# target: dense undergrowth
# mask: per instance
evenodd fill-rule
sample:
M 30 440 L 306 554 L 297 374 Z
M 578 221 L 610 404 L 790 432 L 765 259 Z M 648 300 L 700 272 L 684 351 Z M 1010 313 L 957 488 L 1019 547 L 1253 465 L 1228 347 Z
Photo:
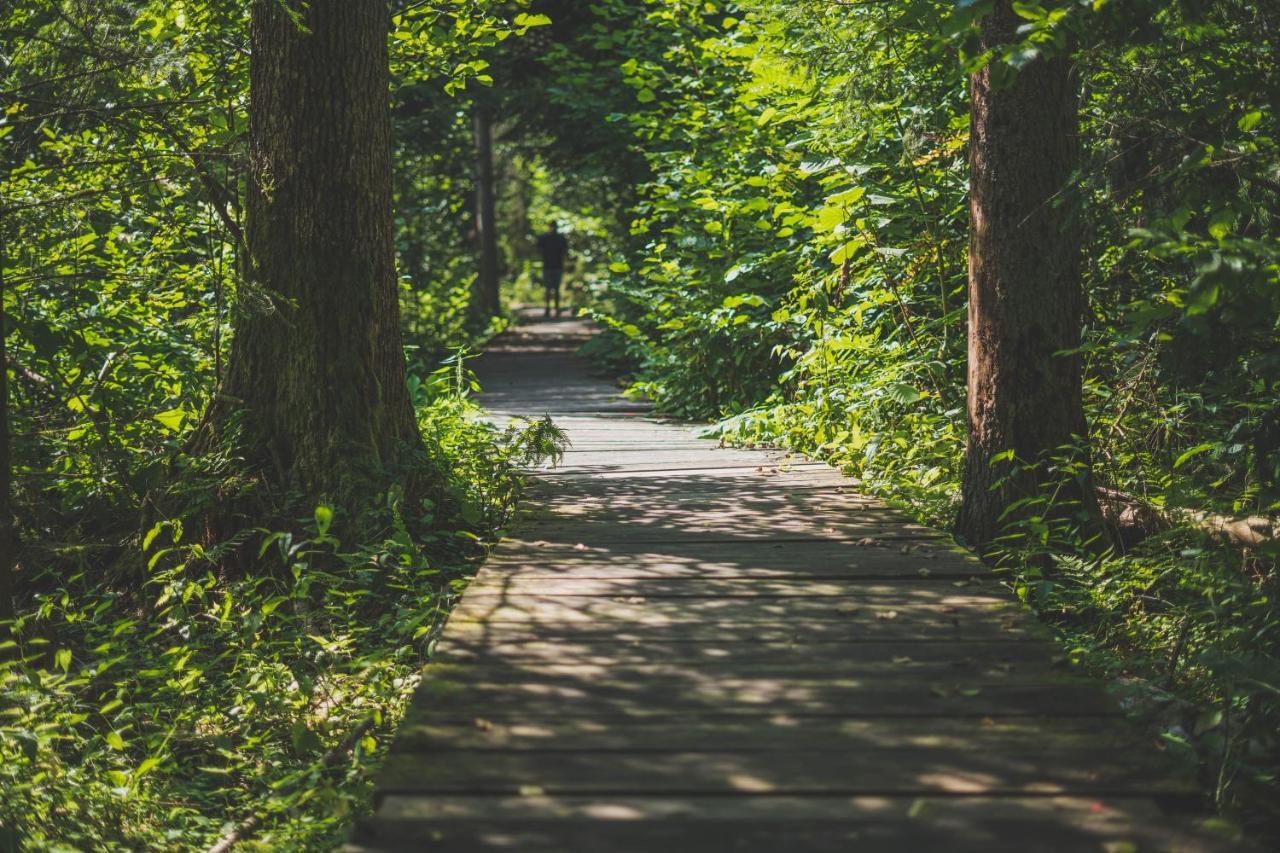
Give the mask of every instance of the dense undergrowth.
M 146 559 L 141 576 L 104 574 L 92 548 L 49 549 L 40 565 L 27 564 L 28 584 L 40 590 L 22 610 L 0 659 L 0 789 L 0 849 L 187 849 L 208 846 L 243 820 L 256 819 L 245 849 L 333 849 L 354 816 L 370 808 L 370 778 L 405 707 L 440 626 L 474 566 L 507 521 L 521 488 L 518 467 L 558 452 L 558 433 L 544 421 L 502 431 L 478 418 L 457 364 L 415 384 L 426 450 L 422 462 L 437 474 L 435 495 L 417 516 L 392 492 L 381 510 L 386 532 L 379 541 L 342 542 L 331 533 L 339 509 L 322 505 L 283 529 L 246 529 L 227 542 L 202 544 L 182 518 L 162 520 L 123 547 Z M 248 549 L 253 571 L 226 571 L 227 552 Z
M 245 848 L 331 850 L 355 814 L 368 807 L 368 784 L 440 625 L 472 567 L 501 529 L 519 494 L 518 467 L 556 449 L 557 433 L 544 422 L 506 433 L 478 420 L 460 360 L 435 368 L 460 346 L 476 346 L 506 322 L 469 312 L 473 281 L 470 103 L 477 87 L 489 82 L 484 55 L 547 22 L 515 4 L 470 2 L 450 10 L 400 3 L 388 32 L 395 132 L 395 240 L 402 324 L 422 441 L 400 481 L 417 483 L 411 497 L 393 483 L 369 506 L 335 506 L 298 494 L 274 493 L 235 445 L 235 417 L 220 441 L 195 440 L 224 379 L 238 318 L 274 307 L 246 271 L 251 6 L 238 1 L 40 0 L 0 7 L 0 250 L 14 515 L 18 538 L 12 625 L 0 624 L 0 850 L 203 849 L 246 820 Z M 236 525 L 207 523 L 234 497 Z M 342 532 L 356 516 L 371 533 L 355 541 Z

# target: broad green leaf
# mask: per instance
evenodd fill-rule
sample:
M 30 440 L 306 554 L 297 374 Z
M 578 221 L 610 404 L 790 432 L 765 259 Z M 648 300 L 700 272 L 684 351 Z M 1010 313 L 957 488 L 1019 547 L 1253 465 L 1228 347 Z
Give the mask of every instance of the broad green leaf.
M 174 432 L 179 431 L 187 415 L 185 411 L 181 409 L 172 409 L 157 413 L 152 417 L 165 427 L 167 431 Z
M 1213 443 L 1202 443 L 1182 453 L 1175 461 L 1173 465 L 1175 469 L 1182 467 L 1187 462 L 1193 458 L 1216 448 L 1218 446 Z
M 332 508 L 326 505 L 317 505 L 314 511 L 314 517 L 319 535 L 324 536 L 327 534 L 332 522 L 334 513 Z

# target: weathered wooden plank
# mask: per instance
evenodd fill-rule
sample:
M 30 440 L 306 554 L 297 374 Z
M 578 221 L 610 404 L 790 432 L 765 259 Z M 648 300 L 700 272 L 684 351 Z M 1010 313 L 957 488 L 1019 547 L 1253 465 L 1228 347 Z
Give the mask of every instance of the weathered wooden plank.
M 1087 832 L 1065 820 L 1060 828 L 1041 819 L 924 825 L 901 819 L 870 823 L 807 822 L 758 824 L 749 818 L 720 824 L 644 821 L 569 822 L 559 821 L 511 822 L 496 826 L 483 821 L 434 820 L 428 825 L 413 821 L 401 822 L 378 818 L 363 823 L 357 839 L 344 848 L 348 853 L 395 850 L 452 853 L 479 851 L 519 851 L 523 853 L 564 853 L 568 851 L 609 851 L 613 853 L 652 853 L 656 850 L 704 853 L 742 853 L 746 851 L 804 850 L 810 853 L 901 853 L 905 851 L 945 850 L 951 853 L 1092 853 L 1108 850 L 1150 849 L 1183 853 L 1235 849 L 1222 841 L 1193 842 L 1145 824 L 1140 831 L 1113 834 Z
M 744 577 L 814 579 L 841 578 L 944 578 L 952 582 L 991 582 L 991 571 L 967 554 L 954 552 L 933 542 L 927 542 L 863 545 L 848 541 L 815 541 L 781 543 L 762 540 L 728 542 L 618 543 L 551 542 L 531 539 L 505 541 L 486 564 L 482 572 L 532 577 L 568 575 L 603 578 L 688 577 L 722 578 Z
M 787 492 L 779 491 L 749 496 L 729 489 L 717 492 L 688 493 L 662 500 L 660 509 L 667 513 L 695 513 L 771 514 L 780 511 L 814 513 L 841 520 L 915 523 L 907 516 L 885 508 L 857 494 L 807 491 Z M 620 522 L 627 520 L 632 512 L 656 510 L 652 498 L 644 495 L 595 493 L 568 490 L 558 495 L 539 495 L 538 503 L 521 514 L 534 515 L 571 511 L 598 511 L 606 509 L 618 513 Z
M 779 506 L 762 530 L 767 513 L 748 512 L 719 515 L 707 513 L 691 518 L 655 509 L 577 507 L 526 513 L 518 517 L 510 532 L 513 537 L 617 544 L 624 543 L 671 542 L 695 536 L 710 542 L 722 541 L 763 540 L 774 542 L 825 541 L 857 543 L 865 540 L 897 542 L 938 541 L 945 537 L 942 533 L 911 522 L 894 519 L 845 518 L 816 516 Z M 598 529 L 584 529 L 584 522 L 596 525 Z
M 572 499 L 604 498 L 609 499 L 664 499 L 671 493 L 684 498 L 696 498 L 708 496 L 729 497 L 737 495 L 744 501 L 779 498 L 786 499 L 808 495 L 826 496 L 833 500 L 863 497 L 850 489 L 848 481 L 831 479 L 823 472 L 820 478 L 757 472 L 753 470 L 739 476 L 671 478 L 656 482 L 646 480 L 630 483 L 607 479 L 575 478 L 539 478 L 529 485 L 527 496 L 535 502 L 557 498 Z
M 676 641 L 727 644 L 736 643 L 759 644 L 791 643 L 799 647 L 814 643 L 878 641 L 895 640 L 903 643 L 974 640 L 1019 642 L 1047 636 L 1045 629 L 1021 615 L 997 622 L 955 619 L 952 615 L 914 611 L 904 615 L 900 609 L 895 619 L 837 619 L 804 624 L 773 621 L 712 621 L 693 617 L 675 618 L 658 616 L 626 620 L 580 617 L 567 621 L 547 619 L 508 610 L 501 619 L 492 616 L 479 619 L 451 618 L 446 629 L 450 638 L 473 643 L 480 638 L 503 644 L 540 641 L 612 638 L 618 645 Z
M 570 850 L 648 853 L 658 850 L 710 853 L 797 850 L 819 853 L 892 853 L 941 850 L 955 853 L 1099 853 L 1103 851 L 1157 850 L 1169 853 L 1202 853 L 1243 849 L 1243 845 L 1171 822 L 1152 797 L 1021 797 L 941 796 L 933 797 L 736 795 L 691 797 L 616 795 L 566 797 L 532 793 L 517 797 L 392 795 L 384 799 L 380 818 L 363 824 L 357 838 L 371 847 L 351 846 L 349 850 L 393 849 L 459 851 L 518 850 L 524 853 L 563 853 Z
M 445 818 L 460 819 L 482 817 L 498 821 L 546 818 L 591 821 L 672 821 L 688 825 L 701 821 L 713 826 L 741 820 L 791 822 L 803 820 L 815 822 L 901 820 L 916 812 L 915 819 L 925 823 L 989 819 L 1000 820 L 1072 818 L 1100 829 L 1119 831 L 1131 829 L 1130 820 L 1161 820 L 1164 812 L 1155 798 L 1145 796 L 1108 798 L 1043 795 L 1020 797 L 994 797 L 967 795 L 918 798 L 845 795 L 810 797 L 767 793 L 753 796 L 711 795 L 700 797 L 617 795 L 561 796 L 529 792 L 516 797 L 490 797 L 459 795 L 423 796 L 390 794 L 384 798 L 382 811 L 387 817 L 397 819 Z
M 495 660 L 512 664 L 537 663 L 585 664 L 612 667 L 626 666 L 716 664 L 726 666 L 784 667 L 800 673 L 816 666 L 833 673 L 870 664 L 884 664 L 903 661 L 975 660 L 987 661 L 992 667 L 1010 663 L 1016 666 L 1037 662 L 1053 666 L 1065 664 L 1051 643 L 1040 640 L 1014 639 L 932 642 L 911 638 L 867 639 L 854 643 L 841 639 L 836 641 L 774 642 L 728 642 L 657 639 L 642 642 L 619 639 L 609 635 L 532 639 L 521 637 L 510 643 L 481 633 L 469 639 L 449 633 L 437 645 L 435 661 L 449 664 L 473 661 L 483 664 Z
M 810 578 L 799 580 L 791 578 L 741 577 L 718 578 L 695 574 L 673 577 L 637 578 L 584 577 L 576 574 L 539 574 L 486 572 L 467 587 L 468 598 L 499 595 L 511 597 L 532 596 L 544 597 L 583 596 L 667 598 L 699 598 L 713 596 L 721 598 L 805 598 L 880 599 L 958 605 L 980 600 L 1008 600 L 1004 590 L 993 584 L 969 584 L 958 589 L 946 580 L 912 574 L 888 582 L 884 579 Z
M 793 483 L 837 485 L 844 481 L 842 476 L 836 471 L 824 465 L 812 463 L 764 465 L 746 461 L 721 465 L 713 464 L 676 468 L 628 468 L 620 470 L 593 472 L 561 472 L 556 470 L 540 471 L 539 476 L 549 479 L 587 479 L 606 480 L 622 478 L 633 478 L 641 481 L 650 480 L 699 478 L 703 480 L 726 479 L 784 479 Z
M 820 683 L 836 686 L 852 686 L 874 680 L 884 685 L 913 681 L 929 685 L 962 683 L 1037 684 L 1060 682 L 1086 683 L 1070 667 L 1054 664 L 1040 656 L 1008 655 L 988 658 L 965 654 L 962 646 L 949 654 L 877 656 L 862 658 L 852 656 L 843 660 L 780 660 L 764 663 L 748 660 L 708 660 L 700 662 L 604 663 L 578 660 L 510 659 L 503 655 L 474 655 L 465 660 L 437 660 L 423 671 L 423 681 L 442 680 L 451 683 L 500 683 L 505 680 L 555 681 L 579 687 L 595 683 L 638 688 L 648 682 L 661 687 L 684 688 L 692 691 L 738 689 L 745 685 L 763 684 L 773 689 L 793 685 L 798 690 Z
M 1091 716 L 1120 714 L 1119 707 L 1094 684 L 1044 682 L 1032 684 L 1011 684 L 961 679 L 903 683 L 877 679 L 847 680 L 841 683 L 759 679 L 722 682 L 691 690 L 685 683 L 617 684 L 604 680 L 592 684 L 526 678 L 515 682 L 463 683 L 437 679 L 423 680 L 414 702 L 419 707 L 446 714 L 482 710 L 479 715 L 489 717 L 538 715 L 659 717 L 692 713 L 747 714 L 777 713 L 847 717 L 899 715 L 918 717 L 986 716 Z
M 938 746 L 921 747 L 796 750 L 764 753 L 699 751 L 666 753 L 613 751 L 603 755 L 589 752 L 531 753 L 527 751 L 489 750 L 449 753 L 445 760 L 424 761 L 419 753 L 392 753 L 383 770 L 383 793 L 481 793 L 510 796 L 532 788 L 551 795 L 576 795 L 624 791 L 637 794 L 706 793 L 923 796 L 946 794 L 994 795 L 1059 794 L 1128 795 L 1185 794 L 1194 789 L 1188 779 L 1162 774 L 1167 765 L 1159 757 L 1145 751 L 1119 755 L 1103 749 L 1059 751 L 1050 746 L 1031 753 L 956 750 Z
M 1027 618 L 1023 608 L 1000 597 L 973 595 L 948 595 L 929 589 L 913 589 L 895 594 L 848 596 L 839 599 L 766 596 L 729 597 L 717 596 L 649 597 L 634 595 L 619 598 L 582 595 L 557 595 L 553 596 L 488 594 L 481 592 L 466 596 L 451 617 L 451 623 L 471 621 L 527 622 L 537 624 L 608 623 L 618 627 L 647 624 L 704 624 L 712 620 L 742 623 L 786 622 L 801 630 L 819 623 L 862 623 L 867 621 L 962 625 L 998 625 L 1010 620 Z
M 708 442 L 700 446 L 689 448 L 674 448 L 667 446 L 659 446 L 640 456 L 632 454 L 620 455 L 611 451 L 585 452 L 579 449 L 572 465 L 598 465 L 614 468 L 668 468 L 678 470 L 685 467 L 711 467 L 718 463 L 736 466 L 751 464 L 758 466 L 807 466 L 827 467 L 825 463 L 819 462 L 800 455 L 782 451 L 748 450 L 724 447 Z
M 1028 717 L 854 718 L 807 717 L 778 714 L 754 716 L 690 715 L 675 719 L 584 718 L 555 715 L 504 720 L 481 717 L 448 718 L 434 709 L 412 709 L 401 725 L 395 748 L 402 752 L 502 749 L 509 750 L 603 752 L 615 750 L 672 752 L 729 751 L 856 750 L 866 748 L 937 748 L 1034 754 L 1048 746 L 1058 749 L 1103 750 L 1120 753 L 1128 749 L 1148 749 L 1157 743 L 1154 737 L 1143 736 L 1130 722 L 1113 717 Z

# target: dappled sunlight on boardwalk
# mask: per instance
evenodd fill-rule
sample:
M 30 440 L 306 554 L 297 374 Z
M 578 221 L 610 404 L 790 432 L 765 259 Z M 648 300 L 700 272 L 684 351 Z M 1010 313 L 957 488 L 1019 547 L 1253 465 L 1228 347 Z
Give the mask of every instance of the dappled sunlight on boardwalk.
M 571 353 L 589 329 L 571 321 L 535 325 L 500 340 L 479 368 L 495 418 L 551 413 L 574 442 L 561 465 L 537 472 L 522 515 L 455 609 L 378 783 L 379 813 L 363 824 L 351 849 L 566 851 L 981 850 L 1228 849 L 1185 830 L 1178 816 L 1195 803 L 1193 780 L 1127 720 L 1099 684 L 1070 670 L 1033 619 L 986 569 L 942 535 L 864 496 L 835 470 L 779 451 L 726 449 L 696 438 L 692 428 L 647 417 Z

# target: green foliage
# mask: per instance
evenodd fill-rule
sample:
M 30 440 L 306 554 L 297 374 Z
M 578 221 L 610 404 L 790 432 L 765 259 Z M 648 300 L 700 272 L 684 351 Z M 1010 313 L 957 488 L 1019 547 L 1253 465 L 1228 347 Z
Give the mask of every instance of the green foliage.
M 235 313 L 262 310 L 266 297 L 246 281 L 242 205 L 247 179 L 249 4 L 231 0 L 38 0 L 0 7 L 0 271 L 3 275 L 19 554 L 17 620 L 0 633 L 0 849 L 199 849 L 251 815 L 263 821 L 257 844 L 270 849 L 331 849 L 354 814 L 368 807 L 368 780 L 472 562 L 499 533 L 520 494 L 517 467 L 560 453 L 562 436 L 547 422 L 500 431 L 479 421 L 453 366 L 431 375 L 440 355 L 499 328 L 466 326 L 471 279 L 469 126 L 464 113 L 470 92 L 489 84 L 486 56 L 547 24 L 520 3 L 400 4 L 389 40 L 395 85 L 397 236 L 405 331 L 416 376 L 411 382 L 426 449 L 409 476 L 426 480 L 426 502 L 410 506 L 392 489 L 376 507 L 318 507 L 301 496 L 262 495 L 262 515 L 220 535 L 204 528 L 208 508 L 257 488 L 227 442 L 192 442 L 224 371 Z M 341 541 L 344 517 L 377 517 L 383 534 L 367 542 Z
M 244 283 L 240 206 L 246 179 L 247 8 L 242 2 L 43 1 L 0 11 L 4 259 L 24 598 L 0 708 L 2 827 L 35 845 L 169 847 L 207 841 L 247 814 L 266 815 L 264 842 L 277 847 L 330 846 L 345 815 L 363 807 L 363 785 L 461 576 L 459 559 L 502 526 L 519 489 L 513 468 L 558 453 L 564 437 L 546 420 L 502 433 L 470 420 L 473 383 L 461 354 L 433 372 L 438 359 L 497 329 L 468 317 L 474 279 L 472 110 L 481 103 L 495 114 L 504 257 L 514 296 L 538 296 L 532 234 L 551 218 L 567 220 L 581 287 L 607 331 L 591 345 L 664 411 L 707 420 L 730 441 L 783 445 L 823 457 L 939 527 L 954 519 L 965 431 L 965 290 L 968 242 L 966 73 L 988 62 L 1003 85 L 1036 58 L 1071 53 L 1081 81 L 1081 170 L 1056 200 L 1086 225 L 1085 395 L 1095 478 L 1175 517 L 1280 513 L 1280 181 L 1276 102 L 1280 27 L 1270 6 L 1243 0 L 1019 3 L 1016 41 L 986 55 L 976 49 L 982 2 L 729 2 L 725 0 L 551 0 L 394 5 L 391 34 L 397 243 L 404 321 L 433 484 L 427 508 L 404 508 L 395 492 L 376 508 L 294 506 L 299 517 L 215 543 L 193 533 L 194 512 L 155 509 L 205 505 L 248 485 L 234 455 L 212 447 L 174 487 L 174 468 L 222 373 L 233 312 L 259 310 L 263 297 Z M 1001 562 L 1011 587 L 1057 626 L 1073 655 L 1120 680 L 1175 747 L 1195 751 L 1221 807 L 1245 820 L 1277 826 L 1277 555 L 1271 546 L 1242 551 L 1182 522 L 1126 554 L 1090 555 L 1085 528 L 1056 510 L 1052 476 L 1003 532 Z M 385 517 L 383 542 L 338 543 L 343 510 Z M 1053 474 L 1079 477 L 1079 454 L 1069 454 Z M 367 718 L 372 741 L 343 742 Z
M 710 431 L 737 442 L 782 445 L 823 457 L 937 526 L 949 527 L 956 515 L 965 431 L 968 104 L 965 74 L 989 61 L 1001 86 L 1037 57 L 1072 53 L 1081 80 L 1082 162 L 1077 178 L 1054 199 L 1086 223 L 1085 395 L 1096 480 L 1178 518 L 1280 513 L 1280 301 L 1280 283 L 1275 92 L 1280 43 L 1274 14 L 1255 3 L 1018 3 L 1023 24 L 1014 43 L 988 55 L 976 52 L 976 27 L 988 3 L 904 3 L 598 3 L 592 9 L 609 37 L 580 20 L 557 60 L 567 92 L 588 92 L 577 115 L 595 106 L 597 128 L 646 164 L 608 267 L 613 277 L 597 313 L 611 333 L 595 347 L 625 353 L 634 387 L 666 411 L 718 422 Z M 1096 534 L 1075 520 L 1081 508 L 1059 507 L 1054 478 L 1079 478 L 1081 457 L 1074 453 L 1041 474 L 1045 492 L 1027 496 L 1003 533 L 1003 562 L 1010 580 L 1098 669 L 1160 688 L 1158 724 L 1197 751 L 1221 806 L 1247 821 L 1274 825 L 1275 709 L 1277 554 L 1210 543 L 1188 521 L 1134 553 L 1095 558 Z M 620 156 L 616 179 L 636 171 Z
M 438 501 L 417 518 L 392 493 L 385 504 L 386 533 L 381 542 L 342 543 L 330 531 L 339 507 L 317 506 L 291 530 L 244 530 L 228 541 L 202 545 L 181 519 L 162 520 L 130 547 L 146 559 L 145 580 L 136 590 L 104 584 L 100 566 L 73 553 L 50 553 L 36 571 L 47 588 L 23 608 L 0 659 L 0 821 L 6 844 L 29 849 L 164 849 L 208 846 L 231 824 L 255 814 L 263 821 L 258 843 L 272 849 L 332 849 L 354 815 L 369 809 L 370 780 L 453 601 L 465 585 L 471 559 L 506 523 L 520 490 L 518 468 L 563 452 L 562 435 L 545 421 L 501 432 L 480 419 L 454 381 L 458 368 L 448 364 L 444 380 L 425 384 L 421 422 L 433 470 L 449 472 Z M 219 568 L 233 551 L 273 570 L 229 576 Z

